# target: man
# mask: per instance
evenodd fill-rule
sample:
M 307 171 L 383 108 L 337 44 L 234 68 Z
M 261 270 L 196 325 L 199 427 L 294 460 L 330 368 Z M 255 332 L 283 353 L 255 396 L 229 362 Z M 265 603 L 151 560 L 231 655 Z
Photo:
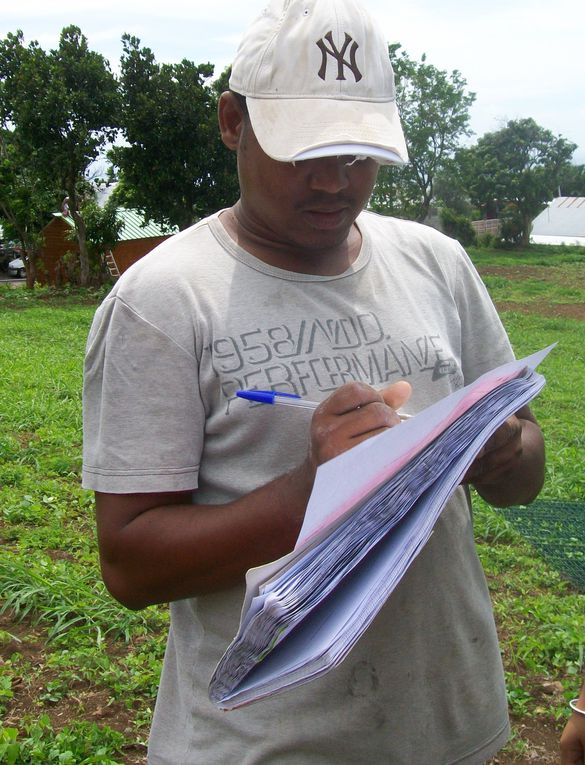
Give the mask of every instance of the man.
M 502 666 L 485 580 L 474 549 L 468 493 L 460 486 L 438 521 L 432 537 L 380 614 L 341 666 L 309 684 L 230 713 L 218 712 L 208 700 L 207 686 L 214 667 L 237 630 L 246 569 L 280 557 L 294 546 L 318 465 L 400 421 L 396 408 L 417 412 L 512 356 L 508 340 L 478 275 L 458 244 L 426 227 L 362 212 L 373 189 L 379 163 L 401 163 L 407 158 L 395 102 L 387 45 L 357 0 L 275 0 L 245 35 L 234 62 L 229 91 L 221 96 L 218 120 L 225 145 L 237 153 L 241 195 L 238 203 L 170 239 L 124 275 L 97 313 L 88 343 L 85 384 L 84 485 L 95 490 L 102 574 L 113 595 L 132 608 L 171 601 L 171 628 L 149 744 L 150 765 L 215 764 L 441 765 L 482 763 L 508 739 L 508 724 Z M 497 431 L 466 477 L 488 501 L 501 504 L 530 501 L 538 492 L 544 475 L 541 431 L 527 407 Z M 294 409 L 253 405 L 234 396 L 239 388 L 284 390 L 323 401 L 313 414 Z

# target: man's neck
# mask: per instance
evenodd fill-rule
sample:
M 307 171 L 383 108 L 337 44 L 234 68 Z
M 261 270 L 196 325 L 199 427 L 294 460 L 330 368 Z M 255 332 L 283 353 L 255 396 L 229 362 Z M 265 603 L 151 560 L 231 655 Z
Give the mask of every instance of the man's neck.
M 250 254 L 269 265 L 293 272 L 327 276 L 338 275 L 345 272 L 357 258 L 361 250 L 362 236 L 358 227 L 354 222 L 345 241 L 332 247 L 325 249 L 295 247 L 285 242 L 273 241 L 259 234 L 247 226 L 236 205 L 222 212 L 220 216 L 220 221 L 231 239 Z

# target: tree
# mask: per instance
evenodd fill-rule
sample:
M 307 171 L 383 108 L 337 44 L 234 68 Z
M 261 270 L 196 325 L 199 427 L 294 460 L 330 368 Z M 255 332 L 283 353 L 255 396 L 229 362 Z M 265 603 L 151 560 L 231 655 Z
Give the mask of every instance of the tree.
M 35 157 L 22 147 L 15 132 L 0 128 L 0 215 L 9 238 L 18 240 L 21 246 L 26 270 L 28 287 L 33 287 L 37 277 L 37 265 L 42 236 L 42 229 L 47 221 L 47 211 L 53 208 L 57 200 L 47 187 L 35 165 Z
M 462 174 L 460 164 L 457 160 L 458 152 L 456 152 L 453 158 L 448 161 L 441 170 L 437 173 L 434 184 L 434 188 L 435 200 L 441 209 L 446 208 L 471 220 L 475 214 L 475 210 L 470 200 L 466 185 L 466 181 Z
M 412 61 L 397 43 L 388 47 L 395 75 L 397 100 L 409 154 L 409 164 L 402 168 L 382 168 L 370 206 L 381 211 L 395 213 L 422 221 L 427 217 L 434 194 L 434 184 L 438 173 L 447 166 L 463 136 L 470 135 L 469 124 L 469 110 L 475 99 L 475 94 L 465 91 L 466 81 L 457 70 L 447 73 L 427 63 L 424 54 L 420 62 Z
M 35 286 L 37 261 L 41 243 L 41 231 L 47 220 L 47 212 L 55 201 L 51 192 L 55 190 L 56 178 L 47 183 L 46 169 L 35 147 L 27 140 L 27 136 L 20 126 L 13 123 L 15 112 L 15 99 L 18 95 L 18 75 L 24 66 L 36 71 L 41 77 L 46 62 L 43 51 L 34 43 L 26 50 L 22 44 L 22 32 L 0 41 L 0 215 L 8 236 L 20 243 L 26 270 L 28 287 Z M 33 108 L 33 104 L 23 103 L 23 107 Z
M 221 143 L 217 122 L 217 90 L 208 83 L 214 72 L 212 64 L 195 64 L 187 60 L 174 64 L 158 64 L 150 48 L 141 47 L 138 38 L 125 35 L 123 39 L 123 55 L 121 61 L 121 84 L 123 96 L 123 129 L 126 145 L 114 147 L 110 155 L 119 172 L 120 180 L 117 196 L 129 206 L 141 209 L 147 218 L 183 229 L 207 214 L 232 203 L 237 197 L 237 180 L 235 159 Z
M 569 163 L 576 145 L 540 126 L 532 118 L 508 121 L 506 126 L 498 131 L 485 134 L 478 141 L 476 145 L 461 152 L 461 161 L 467 187 L 474 203 L 482 209 L 496 208 L 503 213 L 510 232 L 509 240 L 528 246 L 532 220 L 554 196 L 559 186 L 561 176 L 568 171 Z
M 124 223 L 117 217 L 117 205 L 113 196 L 109 198 L 106 204 L 101 207 L 96 201 L 96 189 L 91 183 L 87 183 L 85 189 L 81 189 L 79 194 L 80 214 L 84 223 L 89 261 L 90 281 L 100 284 L 109 278 L 109 273 L 104 256 L 117 242 Z M 64 274 L 69 281 L 77 281 L 79 277 L 79 262 L 75 263 L 74 259 L 66 256 L 64 264 Z M 77 240 L 76 234 L 73 230 L 71 240 Z
M 35 156 L 35 166 L 48 185 L 58 177 L 62 194 L 67 196 L 70 212 L 75 224 L 80 256 L 80 284 L 88 284 L 90 270 L 84 219 L 80 213 L 79 185 L 84 182 L 87 169 L 117 132 L 119 99 L 117 83 L 106 60 L 99 54 L 89 50 L 87 41 L 78 27 L 70 26 L 62 30 L 58 49 L 46 54 L 35 41 L 25 48 L 22 33 L 10 34 L 0 45 L 0 82 L 4 124 L 18 132 L 19 140 Z

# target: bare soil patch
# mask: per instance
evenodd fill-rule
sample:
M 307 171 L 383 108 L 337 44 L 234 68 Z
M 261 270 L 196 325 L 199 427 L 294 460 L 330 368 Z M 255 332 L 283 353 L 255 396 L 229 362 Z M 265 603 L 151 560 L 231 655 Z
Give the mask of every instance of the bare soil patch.
M 520 722 L 516 721 L 514 726 L 516 734 L 522 739 L 526 747 L 526 751 L 521 755 L 500 753 L 485 765 L 558 765 L 560 760 L 559 747 L 559 740 L 562 731 L 557 729 L 553 723 L 549 723 L 538 720 L 531 720 Z
M 570 288 L 575 286 L 575 277 L 567 268 L 551 266 L 521 266 L 515 267 L 491 266 L 477 268 L 482 276 L 495 276 L 513 281 L 518 280 L 534 279 Z M 585 304 L 574 303 L 570 304 L 553 303 L 549 301 L 532 301 L 528 303 L 521 303 L 509 301 L 496 301 L 496 305 L 499 311 L 508 311 L 526 314 L 535 314 L 555 318 L 565 318 L 581 320 L 585 320 Z
M 6 726 L 19 728 L 24 718 L 37 719 L 42 714 L 47 715 L 54 730 L 58 731 L 75 721 L 84 720 L 108 727 L 124 734 L 130 739 L 135 735 L 133 727 L 134 711 L 119 702 L 111 702 L 108 690 L 95 688 L 88 681 L 74 680 L 69 686 L 67 695 L 54 701 L 41 699 L 51 681 L 57 677 L 57 672 L 46 666 L 47 646 L 42 629 L 37 629 L 28 621 L 16 622 L 6 613 L 0 616 L 0 632 L 6 632 L 13 636 L 12 640 L 0 644 L 0 664 L 17 653 L 26 666 L 32 668 L 13 680 L 12 689 L 14 696 L 8 704 L 2 723 Z M 138 742 L 124 747 L 123 765 L 143 765 L 146 761 L 146 747 Z
M 580 320 L 585 320 L 585 305 L 579 304 L 561 304 L 544 301 L 537 301 L 527 304 L 505 301 L 496 301 L 496 306 L 499 312 L 506 311 L 527 314 L 534 314 L 554 318 L 564 318 Z
M 567 266 L 532 266 L 521 265 L 517 266 L 478 266 L 478 270 L 481 275 L 497 276 L 514 280 L 519 280 L 534 279 L 552 283 L 566 287 L 574 287 L 574 277 Z

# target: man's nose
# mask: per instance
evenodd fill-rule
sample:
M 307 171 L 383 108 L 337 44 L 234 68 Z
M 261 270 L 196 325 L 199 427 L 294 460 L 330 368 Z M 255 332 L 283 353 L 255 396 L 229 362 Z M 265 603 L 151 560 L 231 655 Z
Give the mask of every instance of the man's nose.
M 347 187 L 349 183 L 347 158 L 343 157 L 326 157 L 324 158 L 307 160 L 307 168 L 309 172 L 309 181 L 310 185 L 313 190 L 324 191 L 330 193 L 336 193 Z

